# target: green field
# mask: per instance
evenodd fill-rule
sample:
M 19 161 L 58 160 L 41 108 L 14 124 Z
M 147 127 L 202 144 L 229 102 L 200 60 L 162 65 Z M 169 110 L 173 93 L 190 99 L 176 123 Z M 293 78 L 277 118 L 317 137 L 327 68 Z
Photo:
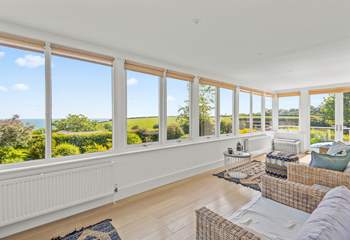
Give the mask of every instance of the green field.
M 128 127 L 128 131 L 130 131 L 133 126 L 137 126 L 141 129 L 153 129 L 156 124 L 159 124 L 159 118 L 157 117 L 139 117 L 135 118 L 128 118 L 127 125 Z M 170 124 L 176 123 L 176 116 L 169 116 L 167 119 L 167 123 Z M 223 116 L 222 118 L 221 116 L 221 121 L 226 122 L 230 122 L 231 120 L 232 119 L 228 116 Z

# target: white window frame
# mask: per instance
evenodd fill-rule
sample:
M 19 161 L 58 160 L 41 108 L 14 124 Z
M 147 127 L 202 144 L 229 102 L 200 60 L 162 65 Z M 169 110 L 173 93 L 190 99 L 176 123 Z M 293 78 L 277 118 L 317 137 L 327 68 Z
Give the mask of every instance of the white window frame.
M 115 100 L 116 96 L 115 92 L 116 80 L 116 73 L 115 75 L 116 67 L 114 63 L 111 67 L 111 81 L 112 107 L 111 111 L 112 115 L 112 148 L 106 151 L 102 152 L 86 153 L 75 155 L 59 157 L 52 157 L 52 95 L 52 69 L 51 71 L 52 63 L 52 56 L 55 54 L 51 54 L 51 50 L 50 43 L 47 42 L 45 46 L 45 107 L 46 114 L 45 125 L 46 129 L 45 134 L 45 160 L 52 162 L 52 160 L 57 160 L 62 161 L 93 157 L 109 154 L 116 153 L 116 134 L 115 130 L 116 126 L 115 111 L 116 105 Z M 83 60 L 78 59 L 78 61 L 87 62 Z M 68 57 L 62 57 L 64 58 L 71 59 Z
M 265 125 L 263 125 L 263 123 L 265 124 L 265 111 L 264 102 L 265 100 L 264 95 L 254 94 L 254 92 L 251 92 L 251 103 L 252 107 L 251 110 L 252 120 L 251 132 L 256 134 L 260 133 L 265 132 Z M 254 130 L 253 123 L 254 123 L 253 110 L 254 100 L 253 102 L 254 96 L 254 95 L 259 96 L 260 96 L 260 104 L 261 122 L 261 129 L 255 132 L 252 131 Z
M 189 111 L 189 134 L 188 138 L 184 139 L 172 139 L 168 140 L 167 137 L 167 122 L 168 118 L 167 113 L 168 106 L 167 101 L 168 92 L 167 91 L 167 85 L 168 79 L 165 73 L 164 80 L 164 87 L 163 85 L 164 91 L 163 89 L 164 95 L 164 121 L 165 119 L 164 129 L 162 129 L 164 141 L 163 143 L 172 144 L 177 144 L 190 141 L 193 139 L 192 132 L 192 114 L 193 108 L 190 106 L 192 106 L 193 98 L 193 90 L 192 92 L 193 85 L 193 81 L 189 81 L 178 79 L 175 80 L 181 81 L 188 82 L 189 86 L 190 86 L 188 90 Z
M 127 144 L 128 118 L 127 100 L 128 98 L 127 91 L 128 93 L 127 86 L 127 71 L 124 66 L 123 66 L 125 70 L 125 77 L 124 81 L 125 89 L 125 109 L 126 109 L 124 117 L 125 127 L 124 133 L 125 145 L 123 150 L 121 151 L 129 151 L 133 149 L 155 147 L 162 145 L 165 143 L 164 136 L 164 105 L 163 103 L 165 94 L 164 93 L 164 75 L 160 77 L 155 75 L 149 74 L 147 75 L 151 75 L 159 78 L 158 87 L 159 87 L 158 96 L 159 101 L 158 104 L 158 123 L 159 121 L 158 130 L 158 141 L 156 142 L 149 142 L 137 144 Z M 132 72 L 136 72 L 138 71 L 134 71 Z M 133 70 L 128 70 L 131 71 Z
M 272 132 L 273 130 L 273 124 L 274 126 L 273 121 L 274 123 L 273 114 L 273 97 L 272 95 L 268 95 L 264 94 L 263 97 L 264 101 L 263 99 L 263 109 L 264 119 L 263 117 L 264 123 L 264 132 Z M 271 119 L 272 123 L 271 125 L 271 129 L 269 130 L 266 129 L 266 108 L 267 110 L 266 105 L 266 98 L 271 98 Z
M 277 97 L 277 131 L 283 133 L 299 133 L 301 130 L 301 126 L 300 121 L 301 117 L 300 117 L 301 101 L 301 96 L 299 95 L 295 95 L 297 96 L 285 96 Z M 286 98 L 289 97 L 298 97 L 298 104 L 299 108 L 298 113 L 298 126 L 295 126 L 299 129 L 293 130 L 288 130 L 280 129 L 279 118 L 279 106 L 280 98 Z
M 114 134 L 116 134 L 116 130 L 115 107 L 115 96 L 116 77 L 114 73 L 115 71 L 115 65 L 111 66 L 111 83 L 112 105 L 111 114 L 112 112 L 112 149 L 102 152 L 86 153 L 75 155 L 59 157 L 52 157 L 52 94 L 53 90 L 52 85 L 52 56 L 50 44 L 49 42 L 45 42 L 45 46 L 43 52 L 45 61 L 44 65 L 45 91 L 45 120 L 45 159 L 33 159 L 33 160 L 16 163 L 8 164 L 0 164 L 0 170 L 5 169 L 19 168 L 42 164 L 50 164 L 58 162 L 63 163 L 72 160 L 76 160 L 85 159 L 108 155 L 116 153 L 117 150 L 115 146 L 116 142 Z M 18 48 L 10 46 L 8 48 L 18 49 Z
M 227 138 L 238 138 L 242 136 L 253 135 L 252 127 L 252 92 L 250 92 L 250 128 L 251 132 L 246 134 L 240 134 L 239 129 L 239 98 L 240 88 L 239 86 L 232 90 L 232 133 L 226 134 L 220 134 L 220 87 L 215 86 L 215 133 L 207 136 L 199 136 L 199 77 L 195 76 L 192 82 L 190 82 L 189 98 L 190 118 L 190 131 L 188 139 L 181 139 L 167 140 L 167 85 L 166 72 L 164 72 L 162 77 L 159 77 L 159 113 L 158 117 L 159 121 L 159 135 L 158 142 L 127 145 L 127 71 L 125 68 L 125 59 L 120 57 L 116 57 L 111 68 L 112 119 L 112 149 L 102 152 L 82 154 L 57 158 L 52 158 L 52 81 L 51 63 L 52 59 L 50 43 L 46 42 L 44 50 L 45 62 L 45 125 L 46 129 L 45 134 L 45 159 L 20 163 L 8 164 L 12 166 L 17 167 L 59 162 L 63 163 L 68 160 L 80 160 L 106 158 L 113 155 L 126 154 L 143 151 L 147 151 L 145 147 L 152 149 L 160 149 L 167 147 L 201 143 L 219 140 L 223 140 Z M 262 122 L 266 119 L 262 109 Z M 264 99 L 262 96 L 262 106 L 265 110 Z M 261 127 L 265 129 L 265 124 Z
M 232 120 L 231 133 L 225 133 L 221 134 L 221 89 L 224 89 L 219 87 L 217 88 L 218 94 L 218 109 L 217 113 L 218 131 L 218 137 L 231 137 L 235 135 L 234 132 L 235 129 L 234 124 L 235 106 L 234 101 L 235 103 L 235 90 L 233 89 L 225 89 L 232 92 L 231 104 L 232 108 L 232 114 L 231 116 Z
M 220 130 L 218 130 L 218 124 L 219 124 L 220 127 L 220 123 L 218 123 L 218 109 L 220 99 L 218 99 L 219 91 L 218 92 L 218 87 L 208 84 L 202 84 L 198 83 L 198 87 L 197 89 L 198 93 L 197 104 L 196 106 L 198 110 L 198 118 L 196 119 L 198 127 L 198 134 L 197 138 L 202 139 L 209 139 L 216 138 L 220 137 Z M 199 130 L 200 125 L 199 123 L 200 119 L 200 115 L 199 98 L 199 89 L 200 85 L 206 85 L 210 86 L 215 87 L 215 117 L 214 115 L 215 121 L 216 121 L 214 126 L 215 126 L 214 134 L 202 136 L 199 135 L 200 131 Z

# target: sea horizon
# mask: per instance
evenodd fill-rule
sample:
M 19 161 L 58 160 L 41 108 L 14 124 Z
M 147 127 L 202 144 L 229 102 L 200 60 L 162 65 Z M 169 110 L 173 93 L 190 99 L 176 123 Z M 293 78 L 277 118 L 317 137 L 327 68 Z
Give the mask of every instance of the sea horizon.
M 34 126 L 34 129 L 38 129 L 46 127 L 45 126 L 45 119 L 35 118 L 20 118 L 19 120 L 23 122 L 24 124 Z M 111 119 L 105 118 L 91 118 L 91 120 L 94 120 L 99 122 L 110 121 L 111 121 Z M 60 119 L 53 119 L 53 121 L 58 120 Z M 6 119 L 0 119 L 1 120 L 8 120 Z

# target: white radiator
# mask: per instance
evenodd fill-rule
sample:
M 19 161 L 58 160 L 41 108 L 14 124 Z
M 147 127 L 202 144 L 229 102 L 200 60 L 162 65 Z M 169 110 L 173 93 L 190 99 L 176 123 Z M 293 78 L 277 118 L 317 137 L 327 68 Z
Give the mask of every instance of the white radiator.
M 301 141 L 292 139 L 284 139 L 278 138 L 273 140 L 274 150 L 277 151 L 286 152 L 284 153 L 299 154 L 301 151 Z
M 246 140 L 246 147 L 249 152 L 258 154 L 265 153 L 271 150 L 272 140 L 271 136 L 263 135 L 261 136 L 252 137 L 247 139 Z
M 93 166 L 84 167 L 37 175 L 2 181 L 0 183 L 0 227 L 37 216 L 48 213 L 78 204 L 104 197 L 113 193 L 112 172 L 111 163 L 107 163 Z

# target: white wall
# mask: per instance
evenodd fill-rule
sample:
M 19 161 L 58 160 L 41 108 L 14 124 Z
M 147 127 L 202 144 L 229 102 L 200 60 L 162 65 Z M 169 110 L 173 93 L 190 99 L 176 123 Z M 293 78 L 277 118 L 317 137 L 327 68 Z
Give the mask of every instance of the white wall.
M 83 166 L 109 161 L 113 163 L 113 182 L 110 183 L 111 192 L 117 184 L 119 191 L 113 195 L 81 204 L 54 212 L 48 212 L 37 217 L 20 222 L 0 228 L 0 238 L 40 225 L 106 204 L 138 193 L 200 173 L 207 170 L 223 166 L 223 151 L 230 147 L 235 147 L 237 139 L 230 138 L 222 140 L 211 140 L 210 142 L 196 143 L 180 146 L 173 146 L 155 150 L 155 149 L 132 153 L 122 154 L 109 157 L 103 157 L 79 162 L 75 161 L 65 164 L 60 164 L 53 166 L 36 166 L 23 170 L 15 171 L 11 170 L 1 175 L 0 183 L 8 179 L 21 178 L 25 176 L 42 175 L 73 168 L 76 169 Z M 256 153 L 260 153 L 270 147 L 270 142 L 265 146 L 260 146 L 260 149 L 250 149 Z

